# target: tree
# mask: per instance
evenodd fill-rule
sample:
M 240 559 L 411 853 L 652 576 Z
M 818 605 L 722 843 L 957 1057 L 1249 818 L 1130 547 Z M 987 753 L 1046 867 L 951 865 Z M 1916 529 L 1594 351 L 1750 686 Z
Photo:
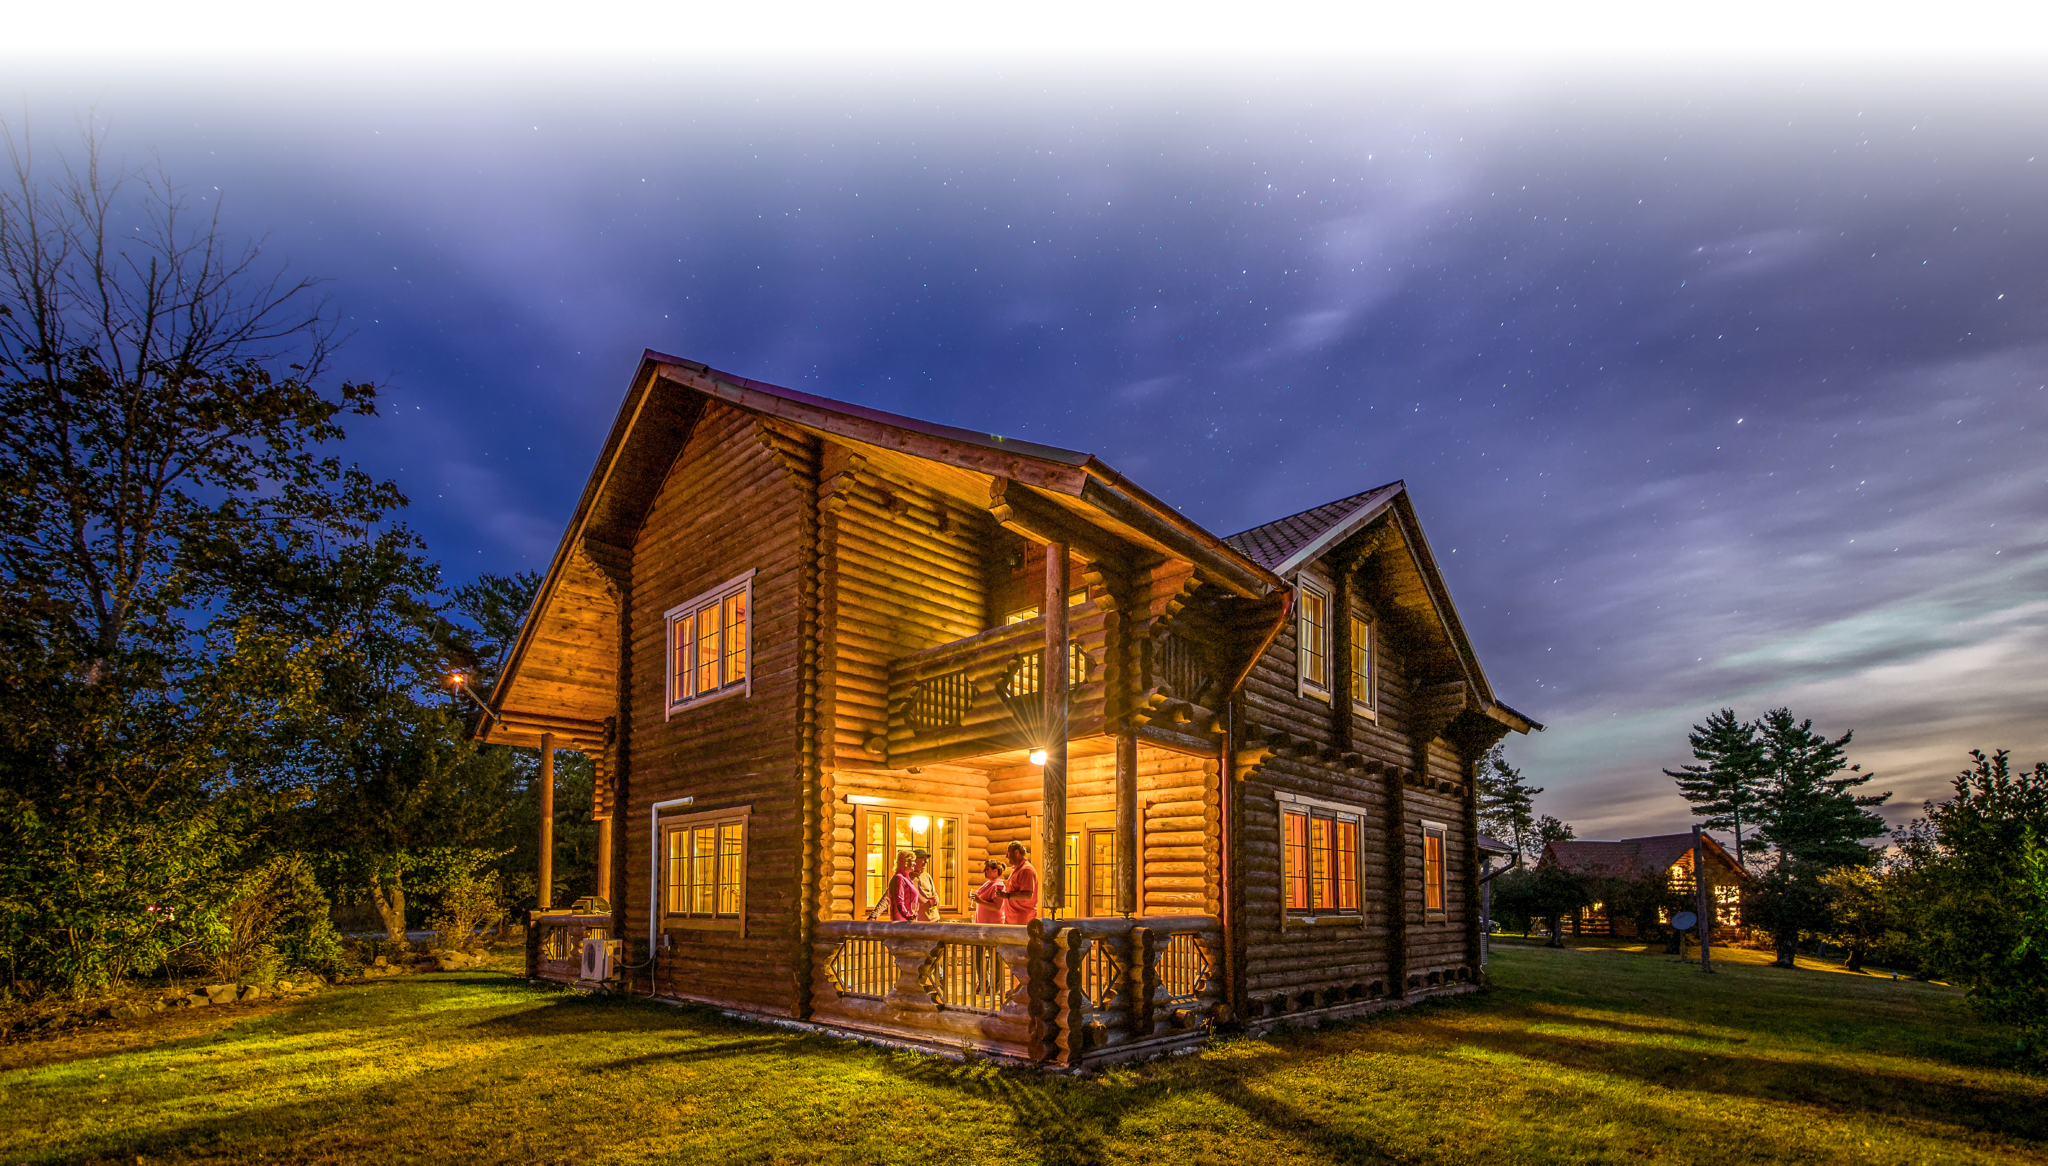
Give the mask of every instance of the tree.
M 1533 797 L 1544 792 L 1543 788 L 1525 785 L 1519 769 L 1506 762 L 1503 746 L 1497 745 L 1482 758 L 1478 768 L 1479 824 L 1482 831 L 1509 844 L 1520 858 L 1531 859 L 1538 847 L 1533 808 Z
M 8 132 L 12 176 L 0 193 L 0 495 L 0 793 L 7 958 L 14 975 L 73 991 L 153 966 L 202 914 L 224 908 L 239 858 L 277 804 L 260 777 L 277 762 L 276 730 L 313 709 L 324 659 L 347 645 L 283 632 L 252 602 L 270 579 L 325 574 L 334 548 L 368 541 L 402 496 L 331 454 L 345 418 L 374 415 L 374 387 L 344 383 L 333 395 L 319 388 L 334 336 L 334 320 L 313 283 L 268 271 L 260 245 L 233 246 L 215 206 L 202 215 L 158 170 L 108 167 L 99 140 L 88 135 L 76 164 L 50 173 Z M 176 925 L 135 922 L 170 913 Z
M 1953 795 L 1942 803 L 1927 803 L 1919 853 L 1908 855 L 1919 860 L 1913 925 L 1921 953 L 1934 970 L 1966 988 L 1971 1005 L 1987 1018 L 2014 1028 L 2024 1048 L 2038 1055 L 2048 1032 L 2048 762 L 2014 773 L 2005 750 L 1989 756 L 1972 750 L 1973 766 L 1953 779 Z
M 1833 926 L 1832 895 L 1822 879 L 1832 868 L 1821 862 L 1780 853 L 1750 888 L 1743 905 L 1743 918 L 1773 937 L 1776 954 L 1775 967 L 1795 968 L 1798 943 L 1807 935 L 1826 931 Z
M 1757 725 L 1770 780 L 1763 798 L 1760 836 L 1787 858 L 1824 867 L 1868 864 L 1877 853 L 1861 841 L 1885 833 L 1884 820 L 1868 808 L 1883 804 L 1891 794 L 1865 795 L 1851 792 L 1873 778 L 1846 762 L 1845 749 L 1854 734 L 1847 733 L 1831 741 L 1813 731 L 1811 720 L 1796 722 L 1787 708 L 1769 710 Z
M 1544 815 L 1535 823 L 1534 832 L 1539 851 L 1553 841 L 1571 841 L 1576 836 L 1573 827 L 1550 815 Z
M 1693 728 L 1688 738 L 1699 764 L 1662 771 L 1676 781 L 1681 794 L 1700 812 L 1705 828 L 1733 830 L 1737 865 L 1744 865 L 1745 825 L 1754 825 L 1767 789 L 1768 775 L 1764 747 L 1755 724 L 1740 720 L 1732 709 L 1724 708 Z
M 1827 924 L 1822 936 L 1846 950 L 1846 971 L 1859 972 L 1874 951 L 1898 949 L 1902 940 L 1896 881 L 1891 872 L 1874 867 L 1844 866 L 1828 871 L 1819 878 L 1830 899 Z

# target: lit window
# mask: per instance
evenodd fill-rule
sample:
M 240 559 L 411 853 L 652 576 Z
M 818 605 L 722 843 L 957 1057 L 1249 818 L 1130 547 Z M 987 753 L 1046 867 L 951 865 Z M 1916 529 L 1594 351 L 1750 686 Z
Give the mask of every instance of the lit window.
M 896 854 L 905 851 L 925 850 L 931 857 L 927 869 L 941 913 L 964 910 L 960 881 L 962 829 L 960 812 L 921 808 L 860 806 L 856 834 L 861 843 L 859 867 L 864 899 L 858 906 L 863 915 L 880 905 L 879 919 L 888 917 L 885 899 L 896 868 Z
M 1298 660 L 1301 689 L 1306 693 L 1327 699 L 1330 687 L 1328 638 L 1329 630 L 1327 594 L 1304 582 L 1300 588 L 1298 640 Z
M 1282 808 L 1283 880 L 1285 911 L 1306 915 L 1360 914 L 1360 813 L 1303 804 L 1287 804 Z
M 1353 616 L 1349 622 L 1350 640 L 1349 681 L 1351 699 L 1354 711 L 1376 718 L 1376 693 L 1375 689 L 1373 625 L 1365 620 Z
M 746 824 L 749 811 L 744 808 L 662 819 L 659 835 L 663 848 L 663 912 L 673 926 L 738 926 L 744 912 Z
M 1424 908 L 1426 912 L 1439 914 L 1445 911 L 1445 826 L 1434 823 L 1423 823 Z
M 752 571 L 748 574 L 670 609 L 666 614 L 668 633 L 668 701 L 670 713 L 698 702 L 747 692 L 750 667 L 750 620 Z

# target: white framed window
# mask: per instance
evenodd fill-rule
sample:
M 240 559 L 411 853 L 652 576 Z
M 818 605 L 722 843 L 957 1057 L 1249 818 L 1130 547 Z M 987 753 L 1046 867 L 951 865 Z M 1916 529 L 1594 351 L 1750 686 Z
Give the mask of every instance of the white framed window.
M 668 715 L 720 697 L 750 694 L 751 666 L 751 585 L 755 572 L 751 570 L 666 611 Z
M 1281 829 L 1283 916 L 1309 923 L 1324 918 L 1362 920 L 1364 912 L 1362 850 L 1365 809 L 1276 791 Z
M 1446 849 L 1447 827 L 1443 823 L 1423 821 L 1421 825 L 1423 846 L 1423 905 L 1426 916 L 1443 917 L 1446 912 Z
M 1331 681 L 1329 599 L 1328 594 L 1316 585 L 1303 580 L 1298 587 L 1298 618 L 1297 655 L 1300 690 L 1302 694 L 1325 700 L 1330 699 Z
M 664 816 L 658 819 L 661 918 L 664 926 L 722 930 L 744 930 L 746 878 L 747 827 L 751 806 Z
M 964 865 L 966 806 L 959 804 L 928 804 L 852 794 L 847 799 L 854 807 L 858 881 L 861 892 L 855 917 L 861 917 L 884 901 L 896 867 L 898 852 L 923 850 L 931 857 L 925 873 L 931 880 L 933 893 L 943 914 L 957 915 L 967 910 L 965 878 Z
M 1376 656 L 1375 629 L 1373 623 L 1353 615 L 1349 621 L 1350 642 L 1349 677 L 1351 703 L 1354 713 L 1373 720 L 1377 720 L 1376 681 Z

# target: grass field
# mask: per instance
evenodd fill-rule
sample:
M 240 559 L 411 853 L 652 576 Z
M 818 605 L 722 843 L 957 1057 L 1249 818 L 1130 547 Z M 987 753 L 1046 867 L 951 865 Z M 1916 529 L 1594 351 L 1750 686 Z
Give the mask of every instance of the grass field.
M 910 1054 L 726 1020 L 714 1013 L 536 989 L 503 973 L 473 972 L 375 982 L 302 1001 L 165 1013 L 124 1029 L 98 1030 L 0 1048 L 0 1162 L 91 1162 L 763 1162 L 1043 1163 L 1602 1162 L 2048 1162 L 2048 1080 L 2007 1067 L 2004 1039 L 1972 1020 L 1951 988 L 1844 974 L 1822 963 L 1795 972 L 1765 967 L 1761 954 L 1733 951 L 1712 978 L 1668 957 L 1615 947 L 1554 951 L 1508 943 L 1495 950 L 1492 991 L 1318 1029 L 1220 1041 L 1201 1053 L 1079 1079 Z

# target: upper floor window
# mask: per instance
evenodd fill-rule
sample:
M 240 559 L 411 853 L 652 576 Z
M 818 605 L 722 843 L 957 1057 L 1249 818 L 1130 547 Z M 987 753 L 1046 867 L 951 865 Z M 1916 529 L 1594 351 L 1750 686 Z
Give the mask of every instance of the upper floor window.
M 667 611 L 668 709 L 670 713 L 699 702 L 749 691 L 751 584 L 754 572 L 750 571 Z
M 1349 619 L 1350 644 L 1349 677 L 1351 702 L 1354 712 L 1376 720 L 1376 691 L 1374 627 L 1370 622 L 1354 616 Z
M 1423 831 L 1423 896 L 1425 913 L 1441 915 L 1445 912 L 1446 855 L 1445 843 L 1447 830 L 1444 824 L 1424 821 L 1422 825 Z
M 1361 828 L 1364 811 L 1311 802 L 1283 792 L 1276 795 L 1281 802 L 1284 908 L 1291 915 L 1361 915 Z
M 1298 663 L 1301 689 L 1306 694 L 1328 700 L 1330 691 L 1329 628 L 1329 599 L 1327 594 L 1314 585 L 1304 581 L 1299 588 Z

